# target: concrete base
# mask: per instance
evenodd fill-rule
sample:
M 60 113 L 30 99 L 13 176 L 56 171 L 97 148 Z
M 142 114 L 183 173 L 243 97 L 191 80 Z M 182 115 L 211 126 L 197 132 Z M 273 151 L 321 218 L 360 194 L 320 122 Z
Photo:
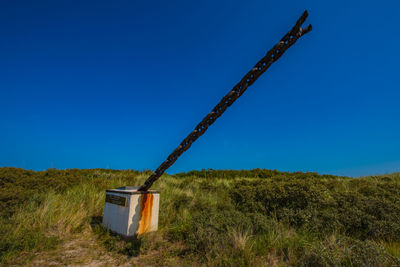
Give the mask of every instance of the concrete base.
M 103 220 L 103 226 L 116 233 L 123 236 L 124 238 L 128 238 L 148 232 L 156 231 L 158 227 L 159 203 L 160 195 L 159 191 L 150 190 L 145 192 L 137 191 L 138 187 L 128 186 L 114 189 L 106 190 L 106 199 Z

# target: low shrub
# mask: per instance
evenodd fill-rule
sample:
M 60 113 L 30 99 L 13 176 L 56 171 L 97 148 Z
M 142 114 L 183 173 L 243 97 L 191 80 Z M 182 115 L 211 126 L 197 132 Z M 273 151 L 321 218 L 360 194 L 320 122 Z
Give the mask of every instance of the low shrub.
M 296 178 L 288 179 L 277 178 L 265 180 L 242 180 L 235 182 L 230 192 L 231 199 L 240 211 L 247 213 L 258 213 L 268 216 L 275 216 L 277 220 L 288 224 L 298 229 L 305 228 L 309 231 L 323 235 L 338 232 L 361 240 L 370 239 L 381 239 L 400 242 L 400 185 L 397 178 L 381 179 L 334 179 L 312 178 L 300 179 Z

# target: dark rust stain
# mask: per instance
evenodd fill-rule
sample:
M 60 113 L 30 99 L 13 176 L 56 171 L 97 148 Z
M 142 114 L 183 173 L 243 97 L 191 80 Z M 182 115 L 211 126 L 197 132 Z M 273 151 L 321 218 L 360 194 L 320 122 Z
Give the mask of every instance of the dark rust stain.
M 138 234 L 141 234 L 146 232 L 150 229 L 152 216 L 153 198 L 153 194 L 149 194 L 147 193 L 141 195 L 140 206 L 141 217 L 139 223 Z

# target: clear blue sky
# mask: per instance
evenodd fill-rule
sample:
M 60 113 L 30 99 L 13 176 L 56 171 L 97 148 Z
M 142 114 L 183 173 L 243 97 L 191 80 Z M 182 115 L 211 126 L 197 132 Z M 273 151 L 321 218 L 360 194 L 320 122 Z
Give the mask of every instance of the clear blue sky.
M 193 128 L 242 77 L 291 27 L 305 9 L 311 14 L 306 22 L 314 24 L 313 31 L 301 39 L 276 63 L 233 105 L 216 122 L 167 172 L 172 173 L 204 168 L 225 169 L 265 168 L 286 171 L 304 171 L 355 176 L 396 171 L 400 171 L 400 71 L 400 1 L 394 1 L 156 1 L 27 1 L 1 0 L 0 8 L 0 166 L 11 166 L 37 170 L 51 168 L 76 168 L 155 169 Z

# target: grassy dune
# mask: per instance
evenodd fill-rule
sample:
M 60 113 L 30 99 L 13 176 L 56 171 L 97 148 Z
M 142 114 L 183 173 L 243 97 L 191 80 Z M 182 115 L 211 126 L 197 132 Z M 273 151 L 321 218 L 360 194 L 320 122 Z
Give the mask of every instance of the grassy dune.
M 393 266 L 400 265 L 400 174 L 360 178 L 356 179 L 311 173 L 287 173 L 265 170 L 235 171 L 195 171 L 172 176 L 164 175 L 153 188 L 161 191 L 159 231 L 141 236 L 135 240 L 128 242 L 110 234 L 100 226 L 106 188 L 142 184 L 149 172 L 102 170 L 52 170 L 36 172 L 13 168 L 0 168 L 0 264 L 5 266 L 14 265 L 88 264 L 94 262 L 98 265 L 157 265 L 266 266 Z M 72 247 L 73 255 L 65 256 L 66 247 Z

